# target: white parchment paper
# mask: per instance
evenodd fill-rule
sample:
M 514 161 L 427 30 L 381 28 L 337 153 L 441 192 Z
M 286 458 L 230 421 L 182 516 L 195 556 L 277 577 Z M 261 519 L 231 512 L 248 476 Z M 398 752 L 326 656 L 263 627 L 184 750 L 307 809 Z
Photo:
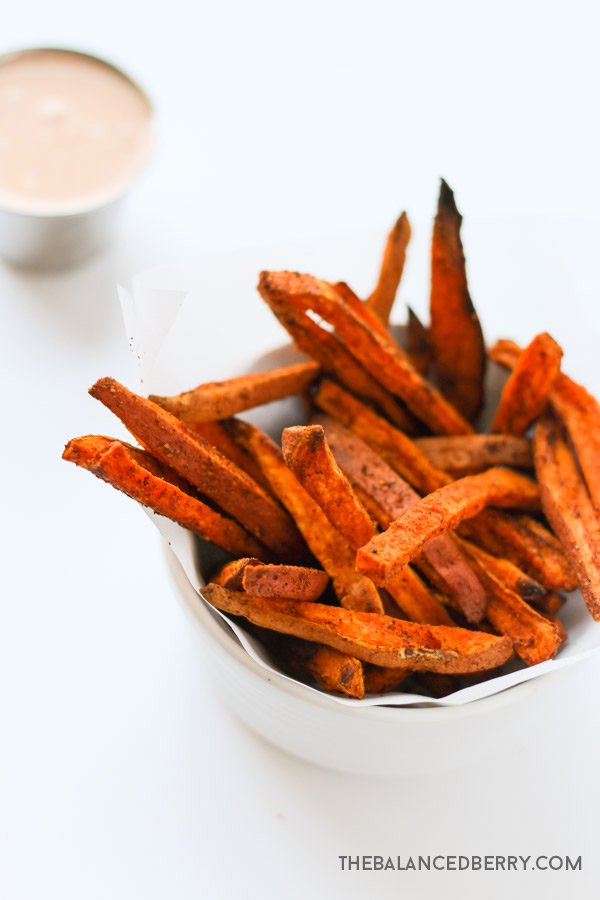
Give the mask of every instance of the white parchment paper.
M 128 339 L 139 364 L 141 393 L 171 393 L 188 389 L 203 381 L 216 380 L 287 363 L 297 358 L 294 349 L 285 345 L 286 335 L 254 291 L 259 268 L 303 268 L 335 281 L 346 276 L 335 264 L 353 255 L 351 250 L 328 238 L 326 260 L 322 243 L 291 248 L 283 247 L 158 269 L 135 277 L 131 292 L 119 287 L 119 292 Z M 454 706 L 496 694 L 512 686 L 582 660 L 600 650 L 600 625 L 593 622 L 578 591 L 570 595 L 560 615 L 569 637 L 556 659 L 528 668 L 519 661 L 511 662 L 501 675 L 439 699 L 407 693 L 391 693 L 358 700 L 330 695 L 342 705 L 425 705 Z M 172 521 L 147 513 L 168 542 L 200 598 L 212 549 Z M 301 407 L 295 399 L 282 401 L 249 413 L 247 417 L 279 439 L 284 426 L 302 421 Z M 260 642 L 216 610 L 224 629 L 230 630 L 257 663 L 285 678 L 290 678 L 277 668 Z M 497 337 L 523 334 L 521 305 L 520 328 L 508 329 Z M 541 329 L 533 324 L 531 336 Z M 497 242 L 497 237 L 491 234 L 487 240 Z M 320 690 L 303 684 L 307 691 Z

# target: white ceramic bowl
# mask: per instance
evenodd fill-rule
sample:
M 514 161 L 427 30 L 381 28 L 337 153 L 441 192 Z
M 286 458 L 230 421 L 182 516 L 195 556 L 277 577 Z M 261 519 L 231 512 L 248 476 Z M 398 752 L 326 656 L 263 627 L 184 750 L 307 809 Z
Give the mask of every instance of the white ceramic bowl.
M 556 674 L 528 681 L 496 695 L 457 707 L 400 708 L 396 707 L 345 707 L 325 694 L 310 690 L 262 668 L 244 650 L 232 632 L 227 630 L 197 594 L 167 543 L 163 540 L 166 561 L 178 596 L 191 622 L 194 635 L 201 647 L 201 658 L 224 704 L 251 729 L 276 746 L 314 764 L 344 772 L 382 776 L 423 773 L 467 766 L 476 759 L 508 754 L 512 759 L 518 748 L 537 736 L 542 710 L 551 706 Z

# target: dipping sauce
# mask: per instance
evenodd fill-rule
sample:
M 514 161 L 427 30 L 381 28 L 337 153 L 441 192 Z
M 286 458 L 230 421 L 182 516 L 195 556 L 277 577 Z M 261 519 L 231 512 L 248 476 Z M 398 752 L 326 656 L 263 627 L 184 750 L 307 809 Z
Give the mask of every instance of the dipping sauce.
M 31 50 L 5 57 L 0 62 L 0 208 L 35 215 L 66 215 L 104 204 L 124 190 L 147 161 L 153 146 L 152 113 L 148 99 L 127 77 L 106 63 L 82 54 L 61 50 Z

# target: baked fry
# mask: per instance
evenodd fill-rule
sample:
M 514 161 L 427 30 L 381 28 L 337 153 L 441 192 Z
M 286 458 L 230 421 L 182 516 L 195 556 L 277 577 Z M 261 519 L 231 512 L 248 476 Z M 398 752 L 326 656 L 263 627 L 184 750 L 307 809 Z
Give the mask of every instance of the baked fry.
M 404 681 L 412 675 L 410 671 L 397 668 L 386 668 L 372 665 L 368 663 L 363 663 L 363 669 L 364 689 L 366 693 L 376 695 L 387 693 L 397 690 Z
M 564 424 L 574 448 L 596 512 L 600 516 L 600 404 L 586 389 L 560 371 L 553 384 L 549 397 L 550 404 Z M 514 341 L 503 340 L 497 342 L 489 352 L 489 357 L 499 364 L 512 369 L 517 365 L 522 351 Z
M 545 588 L 507 559 L 497 557 L 487 552 L 475 544 L 455 536 L 460 545 L 468 554 L 472 558 L 483 566 L 498 580 L 523 599 L 535 603 L 540 602 L 549 595 Z
M 279 648 L 282 663 L 309 675 L 325 690 L 359 699 L 364 698 L 365 688 L 362 663 L 356 658 L 348 654 L 324 645 L 281 634 L 281 642 Z
M 407 214 L 403 211 L 388 236 L 377 284 L 367 301 L 367 305 L 376 313 L 382 322 L 388 322 L 402 274 L 405 262 L 407 246 L 411 235 L 411 230 Z
M 560 368 L 563 351 L 548 333 L 538 334 L 521 355 L 504 388 L 490 430 L 494 433 L 522 435 L 536 418 L 542 413 L 548 401 L 549 395 Z
M 559 593 L 551 591 L 538 598 L 533 598 L 529 601 L 543 614 L 554 618 L 564 604 L 566 599 L 561 595 Z
M 600 525 L 575 458 L 555 418 L 549 413 L 538 420 L 534 440 L 534 458 L 536 471 L 540 484 L 543 509 L 550 523 L 559 536 L 591 615 L 596 621 L 600 621 Z
M 204 494 L 215 502 L 282 558 L 296 560 L 304 554 L 304 546 L 300 534 L 285 510 L 244 472 L 175 417 L 152 402 L 135 394 L 111 378 L 102 378 L 90 390 L 90 394 L 114 412 L 141 444 L 160 460 L 173 468 Z
M 282 303 L 306 313 L 310 311 L 327 321 L 334 329 L 346 348 L 387 390 L 401 398 L 415 416 L 425 422 L 435 433 L 471 433 L 471 427 L 434 387 L 419 375 L 406 356 L 394 342 L 369 326 L 366 320 L 349 307 L 330 285 L 311 276 L 288 272 L 261 272 L 258 291 L 272 309 Z
M 235 556 L 242 554 L 254 556 L 262 560 L 269 560 L 272 554 L 239 524 L 215 511 L 199 500 L 157 473 L 158 463 L 147 453 L 117 440 L 95 435 L 72 439 L 65 447 L 62 458 L 86 469 L 143 505 L 191 530 Z
M 453 673 L 460 673 L 484 670 L 501 665 L 509 659 L 512 653 L 511 643 L 507 638 L 459 628 L 443 626 L 426 626 L 374 613 L 370 613 L 319 604 L 259 598 L 240 592 L 234 592 L 210 583 L 203 591 L 204 598 L 215 607 L 230 614 L 242 616 L 257 625 L 327 645 L 376 665 Z
M 528 506 L 539 500 L 539 489 L 535 482 L 525 476 L 508 469 L 492 468 L 481 474 L 466 477 L 443 487 L 420 500 L 418 504 L 405 512 L 400 518 L 394 521 L 384 533 L 375 537 L 357 552 L 356 565 L 358 570 L 382 586 L 404 565 L 414 558 L 428 540 L 453 529 L 465 518 L 472 518 L 486 506 Z
M 230 436 L 221 421 L 198 423 L 187 423 L 188 428 L 198 434 L 208 443 L 217 448 L 221 453 L 232 461 L 262 487 L 270 493 L 270 487 L 260 468 L 248 454 L 240 448 Z
M 381 526 L 386 529 L 392 521 L 419 502 L 419 495 L 364 443 L 355 435 L 349 432 L 331 418 L 323 416 L 316 421 L 324 427 L 332 452 L 340 467 L 355 488 L 361 490 L 371 498 L 374 511 Z M 430 580 L 438 589 L 454 598 L 468 620 L 472 622 L 480 621 L 485 611 L 486 594 L 462 552 L 447 535 L 442 535 L 425 544 L 416 562 Z M 402 577 L 402 572 L 411 572 L 410 567 L 399 571 L 387 586 L 401 608 L 410 617 L 418 621 L 422 620 L 410 603 L 411 586 L 406 584 L 406 576 Z M 438 604 L 430 590 L 428 601 L 422 597 L 422 616 L 432 616 Z M 416 587 L 412 586 L 412 592 L 416 595 Z
M 533 469 L 533 460 L 530 441 L 522 436 L 504 435 L 472 434 L 474 435 L 415 438 L 414 443 L 427 457 L 432 466 L 445 472 L 453 478 L 457 478 L 472 474 L 476 474 L 494 466 L 505 466 L 529 469 Z
M 329 580 L 327 574 L 321 570 L 305 567 L 274 564 L 265 564 L 255 558 L 243 558 L 228 563 L 212 576 L 211 581 L 232 590 L 244 590 L 257 596 L 272 597 L 313 602 L 323 593 Z
M 406 336 L 406 351 L 410 360 L 417 371 L 423 376 L 427 375 L 432 358 L 432 353 L 427 330 L 411 307 L 408 305 L 408 318 Z
M 468 290 L 464 253 L 460 236 L 462 217 L 457 209 L 453 193 L 446 182 L 442 179 L 433 233 L 431 263 L 430 325 L 429 334 L 435 369 L 443 393 L 468 421 L 473 421 L 481 411 L 486 358 L 482 329 Z
M 269 371 L 246 375 L 220 382 L 214 382 L 203 384 L 190 391 L 167 397 L 150 395 L 149 399 L 177 417 L 185 423 L 198 422 L 209 422 L 230 417 L 242 411 L 293 395 L 302 393 L 319 373 L 319 365 L 313 362 L 305 362 Z
M 257 462 L 270 482 L 273 492 L 281 501 L 292 515 L 309 548 L 332 579 L 333 587 L 343 607 L 379 612 L 383 609 L 379 595 L 373 583 L 355 571 L 355 555 L 348 543 L 331 524 L 321 509 L 305 490 L 285 464 L 280 449 L 262 432 L 254 426 L 236 419 L 229 419 L 226 426 L 232 436 Z

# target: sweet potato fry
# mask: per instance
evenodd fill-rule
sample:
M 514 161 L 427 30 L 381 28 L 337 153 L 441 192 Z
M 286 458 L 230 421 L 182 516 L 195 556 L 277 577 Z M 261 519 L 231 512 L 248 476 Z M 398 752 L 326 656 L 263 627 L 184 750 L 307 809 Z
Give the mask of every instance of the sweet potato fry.
M 313 362 L 305 362 L 265 372 L 246 375 L 220 382 L 214 382 L 203 384 L 190 391 L 167 397 L 150 395 L 149 399 L 174 415 L 184 422 L 207 422 L 227 418 L 245 410 L 293 395 L 302 393 L 317 376 L 319 372 L 319 365 Z
M 533 598 L 529 601 L 543 614 L 550 617 L 555 617 L 556 615 L 565 603 L 565 598 L 561 595 L 559 593 L 550 591 L 538 598 Z
M 270 487 L 260 468 L 248 454 L 240 448 L 230 436 L 221 421 L 198 423 L 188 423 L 187 427 L 196 433 L 208 443 L 215 447 L 263 488 L 270 493 Z
M 296 560 L 303 554 L 303 542 L 292 520 L 279 504 L 244 472 L 175 417 L 152 402 L 136 395 L 113 379 L 103 377 L 90 390 L 90 394 L 102 402 L 117 415 L 138 441 L 162 461 L 177 471 L 204 494 L 215 502 L 282 558 Z
M 388 236 L 382 262 L 377 285 L 367 301 L 368 306 L 375 312 L 384 323 L 388 323 L 404 267 L 407 247 L 411 234 L 410 224 L 406 213 L 403 211 Z
M 558 374 L 563 353 L 560 347 L 548 333 L 538 334 L 521 355 L 503 390 L 491 427 L 491 432 L 518 435 L 522 435 L 536 418 L 541 414 L 547 404 L 550 392 Z
M 232 590 L 243 590 L 243 577 L 245 568 L 249 565 L 255 563 L 260 563 L 260 560 L 252 557 L 245 557 L 228 562 L 212 575 L 210 580 L 215 583 Z
M 267 565 L 252 560 L 244 569 L 242 577 L 242 589 L 254 595 L 312 602 L 318 599 L 325 589 L 329 580 L 327 573 L 317 569 L 304 567 L 283 565 Z
M 416 433 L 415 421 L 404 408 L 348 351 L 336 336 L 319 325 L 304 312 L 293 307 L 280 297 L 275 298 L 269 295 L 264 298 L 277 318 L 293 339 L 298 349 L 314 359 L 322 369 L 348 388 L 352 393 L 373 404 L 391 420 L 409 434 Z
M 331 524 L 321 509 L 305 490 L 285 464 L 280 449 L 258 428 L 237 419 L 230 419 L 226 426 L 232 436 L 257 462 L 270 482 L 272 490 L 293 516 L 310 549 L 332 579 L 334 589 L 342 605 L 350 608 L 381 612 L 382 606 L 377 590 L 371 581 L 355 572 L 354 553 L 345 539 Z
M 325 690 L 360 699 L 364 697 L 365 689 L 362 663 L 356 658 L 348 654 L 324 645 L 285 635 L 280 635 L 276 655 L 280 656 L 282 664 L 309 675 Z M 396 668 L 396 672 L 402 672 Z
M 556 625 L 534 610 L 524 600 L 492 574 L 487 564 L 482 564 L 480 555 L 476 553 L 471 556 L 477 568 L 477 572 L 488 592 L 487 618 L 496 631 L 510 638 L 517 654 L 528 665 L 533 665 L 554 657 L 564 639 Z M 471 552 L 471 548 L 466 544 L 467 552 Z
M 529 469 L 534 468 L 530 441 L 522 436 L 475 434 L 462 436 L 425 437 L 415 439 L 414 443 L 427 457 L 432 466 L 445 472 L 455 479 L 469 474 L 476 474 L 494 466 L 506 466 Z
M 116 440 L 99 436 L 89 436 L 70 440 L 64 451 L 63 458 L 87 469 L 95 475 L 154 511 L 175 521 L 217 545 L 233 555 L 249 554 L 267 561 L 271 555 L 265 547 L 236 522 L 221 515 L 199 500 L 156 473 L 156 462 L 149 454 Z
M 528 602 L 541 601 L 548 593 L 544 587 L 508 560 L 496 557 L 470 542 L 455 536 L 461 547 L 476 561 L 486 568 L 488 572 L 501 582 L 509 589 Z
M 401 398 L 415 416 L 426 422 L 435 433 L 469 433 L 473 430 L 462 417 L 414 368 L 407 357 L 393 341 L 367 325 L 366 320 L 349 307 L 330 285 L 311 276 L 288 272 L 263 272 L 260 277 L 259 292 L 272 308 L 281 302 L 303 312 L 310 311 L 321 317 L 333 327 L 346 348 L 387 390 Z
M 333 420 L 325 416 L 317 420 L 324 428 L 334 456 L 342 470 L 353 485 L 366 493 L 374 502 L 380 524 L 387 529 L 390 522 L 418 503 L 420 497 L 364 443 Z M 431 582 L 443 592 L 453 596 L 469 621 L 477 622 L 482 618 L 486 603 L 485 592 L 463 554 L 446 534 L 427 542 L 416 562 Z M 418 596 L 419 586 L 407 584 L 401 573 L 411 569 L 401 569 L 387 586 L 402 610 L 412 619 L 422 622 L 426 615 L 432 617 L 439 604 L 429 590 L 429 598 L 421 597 L 421 614 L 416 613 L 414 600 L 411 606 L 411 594 Z M 437 623 L 443 624 L 438 611 Z M 437 624 L 431 618 L 429 624 Z
M 510 641 L 506 638 L 449 626 L 426 626 L 374 613 L 362 612 L 320 604 L 258 598 L 241 592 L 233 592 L 211 583 L 202 592 L 208 602 L 222 611 L 241 616 L 260 626 L 324 644 L 376 665 L 453 673 L 478 671 L 499 666 L 511 657 L 512 650 Z
M 561 371 L 554 381 L 549 397 L 550 404 L 565 426 L 581 467 L 596 513 L 600 515 L 600 404 L 583 386 L 575 382 Z M 508 340 L 501 340 L 489 352 L 490 358 L 501 365 L 513 369 L 517 365 L 522 351 L 518 345 Z
M 431 323 L 429 333 L 436 373 L 443 393 L 470 422 L 476 418 L 482 406 L 486 356 L 482 330 L 468 290 L 464 253 L 460 236 L 462 217 L 456 207 L 453 192 L 442 179 L 433 233 L 432 248 L 430 309 Z
M 430 494 L 392 523 L 384 533 L 375 537 L 357 552 L 356 568 L 382 587 L 404 565 L 414 558 L 428 540 L 453 529 L 464 519 L 473 517 L 487 505 L 514 507 L 522 505 L 526 507 L 539 499 L 539 489 L 535 482 L 520 474 L 507 469 L 494 468 L 478 475 L 467 476 Z
M 589 610 L 595 620 L 600 622 L 600 525 L 575 458 L 555 418 L 549 413 L 538 420 L 534 441 L 534 458 L 536 471 L 540 484 L 543 509 L 549 521 L 561 540 Z
M 411 671 L 397 668 L 385 668 L 366 663 L 363 663 L 363 669 L 364 689 L 366 693 L 376 695 L 392 692 L 397 690 L 406 679 L 410 677 Z
M 406 351 L 410 360 L 417 371 L 423 376 L 427 375 L 432 358 L 432 352 L 427 330 L 411 307 L 408 305 L 408 319 L 406 335 Z

